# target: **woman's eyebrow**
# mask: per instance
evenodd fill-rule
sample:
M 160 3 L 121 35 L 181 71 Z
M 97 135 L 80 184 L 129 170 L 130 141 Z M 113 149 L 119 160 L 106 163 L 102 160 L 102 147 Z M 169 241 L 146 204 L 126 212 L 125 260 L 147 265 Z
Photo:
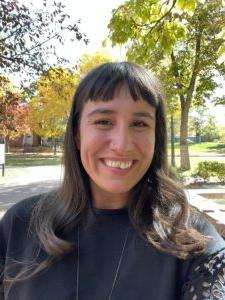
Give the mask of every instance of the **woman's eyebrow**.
M 155 120 L 155 118 L 154 114 L 149 112 L 144 111 L 142 112 L 137 112 L 133 114 L 134 116 L 141 117 L 145 117 L 149 118 L 153 120 Z
M 115 114 L 116 112 L 116 111 L 108 109 L 101 108 L 97 108 L 99 109 L 96 109 L 87 114 L 88 119 L 90 117 L 91 117 L 96 114 Z M 152 120 L 155 120 L 155 117 L 153 113 L 148 112 L 144 111 L 139 111 L 141 112 L 137 112 L 133 113 L 133 116 L 138 117 L 144 117 L 148 118 Z
M 96 109 L 87 114 L 87 117 L 90 117 L 96 114 L 114 114 L 115 112 L 115 111 L 108 109 L 103 109 L 99 108 L 97 109 Z

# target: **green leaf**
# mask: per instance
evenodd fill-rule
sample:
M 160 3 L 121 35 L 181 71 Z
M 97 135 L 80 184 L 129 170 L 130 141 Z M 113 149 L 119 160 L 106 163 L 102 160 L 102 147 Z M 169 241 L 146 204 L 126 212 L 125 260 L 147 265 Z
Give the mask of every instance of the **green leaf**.
M 198 3 L 202 1 L 196 0 L 177 0 L 177 5 L 180 10 L 186 10 L 191 12 L 195 12 L 194 11 Z

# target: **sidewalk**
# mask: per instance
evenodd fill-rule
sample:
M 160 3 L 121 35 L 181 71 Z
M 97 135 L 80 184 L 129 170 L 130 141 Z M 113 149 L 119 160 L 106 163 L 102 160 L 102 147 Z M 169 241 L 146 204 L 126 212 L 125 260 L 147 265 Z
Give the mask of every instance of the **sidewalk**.
M 63 170 L 61 166 L 62 165 L 56 165 L 52 166 L 44 166 L 22 167 L 6 167 L 5 171 L 5 175 L 3 178 L 0 173 L 0 187 L 4 186 L 8 186 L 20 184 L 20 185 L 29 183 L 34 182 L 38 182 L 42 180 L 59 180 L 63 174 Z
M 63 171 L 61 165 L 55 166 L 45 166 L 10 168 L 6 168 L 5 173 L 5 177 L 0 177 L 0 218 L 5 212 L 9 207 L 25 198 L 38 194 L 47 192 L 57 187 L 58 186 L 63 175 Z
M 0 218 L 7 209 L 15 203 L 25 198 L 38 194 L 50 191 L 58 186 L 63 175 L 63 170 L 60 164 L 56 166 L 44 166 L 30 167 L 10 168 L 6 168 L 6 177 L 0 177 Z M 217 220 L 225 224 L 225 205 L 219 204 L 212 200 L 208 199 L 203 196 L 217 195 L 223 199 L 225 199 L 225 186 L 219 186 L 216 188 L 190 189 L 186 190 L 187 195 L 189 200 L 192 205 L 198 207 L 202 211 L 204 211 Z

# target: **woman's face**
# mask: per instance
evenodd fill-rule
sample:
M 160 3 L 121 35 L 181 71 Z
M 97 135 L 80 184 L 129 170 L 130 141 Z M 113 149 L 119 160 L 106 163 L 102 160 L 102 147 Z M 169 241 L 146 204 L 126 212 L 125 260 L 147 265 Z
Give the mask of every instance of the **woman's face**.
M 144 100 L 134 101 L 127 89 L 123 87 L 119 89 L 112 100 L 107 102 L 100 101 L 88 101 L 85 105 L 81 114 L 79 134 L 77 138 L 77 145 L 80 151 L 81 160 L 84 168 L 89 176 L 93 200 L 97 203 L 104 201 L 110 201 L 114 203 L 114 208 L 122 207 L 126 205 L 132 188 L 137 184 L 147 171 L 153 158 L 155 142 L 155 108 L 151 106 Z M 102 208 L 110 207 L 107 203 L 103 203 Z

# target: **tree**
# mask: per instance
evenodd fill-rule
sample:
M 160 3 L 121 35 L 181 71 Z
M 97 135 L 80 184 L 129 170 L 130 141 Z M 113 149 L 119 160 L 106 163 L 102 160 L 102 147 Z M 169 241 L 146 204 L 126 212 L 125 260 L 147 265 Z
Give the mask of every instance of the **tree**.
M 188 146 L 188 120 L 190 107 L 193 103 L 197 105 L 201 104 L 210 97 L 218 85 L 214 78 L 215 74 L 225 76 L 225 67 L 224 62 L 219 59 L 225 51 L 224 40 L 224 28 L 225 18 L 223 0 L 208 0 L 202 1 L 198 0 L 186 1 L 182 0 L 164 1 L 142 0 L 129 0 L 113 11 L 111 20 L 109 24 L 110 36 L 113 44 L 122 44 L 126 43 L 128 49 L 127 53 L 128 59 L 142 64 L 156 71 L 160 77 L 164 78 L 166 83 L 166 91 L 170 91 L 173 95 L 179 99 L 181 113 L 180 136 L 180 143 L 181 169 L 186 170 L 190 168 L 190 164 Z
M 215 116 L 211 115 L 208 115 L 206 119 L 205 125 L 202 131 L 202 133 L 205 138 L 205 140 L 211 142 L 215 140 L 220 138 L 220 134 L 218 126 L 216 120 Z
M 93 68 L 101 64 L 108 62 L 115 61 L 111 55 L 104 51 L 97 51 L 95 54 L 91 55 L 87 54 L 83 54 L 80 61 L 78 69 L 80 74 L 84 74 L 91 70 Z
M 168 104 L 167 115 L 168 133 L 169 133 L 168 136 L 170 143 L 170 149 L 171 163 L 172 167 L 176 167 L 175 152 L 175 147 L 176 137 L 178 134 L 178 128 L 177 124 L 179 123 L 180 119 L 180 113 L 177 107 L 177 102 L 174 98 L 174 101 L 170 101 Z
M 195 140 L 197 143 L 201 142 L 204 128 L 206 120 L 206 111 L 207 111 L 206 107 L 200 106 L 195 110 L 193 112 L 190 116 L 189 128 L 189 132 L 193 132 L 193 133 L 195 136 Z
M 30 109 L 29 121 L 33 130 L 40 136 L 46 138 L 51 138 L 56 139 L 63 135 L 65 131 L 66 124 L 69 114 L 71 106 L 71 102 L 73 94 L 79 79 L 79 77 L 70 70 L 63 68 L 51 68 L 41 76 L 36 84 L 36 95 L 29 101 Z
M 21 72 L 25 69 L 39 74 L 44 70 L 48 69 L 49 67 L 48 61 L 54 57 L 56 58 L 56 63 L 61 63 L 65 62 L 65 58 L 57 56 L 56 51 L 57 44 L 52 41 L 57 41 L 62 44 L 63 44 L 65 40 L 66 32 L 70 33 L 70 40 L 83 40 L 86 44 L 88 41 L 85 35 L 81 33 L 78 27 L 79 20 L 77 23 L 69 22 L 69 16 L 64 11 L 64 6 L 60 2 L 58 3 L 54 2 L 54 4 L 46 9 L 35 10 L 29 7 L 24 4 L 20 4 L 18 0 L 0 0 L 0 29 L 1 33 L 0 38 L 0 68 L 4 71 L 17 72 Z M 47 7 L 47 0 L 43 0 L 43 6 Z
M 207 107 L 203 106 L 199 106 L 190 114 L 189 131 L 194 134 L 196 138 L 196 142 L 206 141 L 209 142 L 213 141 L 220 138 L 220 132 L 219 127 L 216 121 L 216 119 L 214 115 L 210 114 L 210 110 Z
M 29 132 L 29 127 L 27 119 L 28 119 L 28 113 L 29 109 L 27 105 L 24 101 L 21 94 L 17 91 L 15 89 L 9 80 L 5 77 L 1 76 L 0 79 L 0 136 L 6 144 L 6 148 L 8 151 L 8 141 L 10 138 L 13 139 L 18 137 Z

